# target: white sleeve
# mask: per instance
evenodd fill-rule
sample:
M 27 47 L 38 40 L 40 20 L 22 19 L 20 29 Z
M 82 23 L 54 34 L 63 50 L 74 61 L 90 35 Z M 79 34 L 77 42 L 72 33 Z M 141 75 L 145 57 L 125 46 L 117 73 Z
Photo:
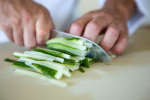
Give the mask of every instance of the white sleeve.
M 128 22 L 129 35 L 130 34 L 131 35 L 141 26 L 145 23 L 145 22 L 150 23 L 150 18 L 149 20 L 150 14 L 150 10 L 149 12 L 150 6 L 149 8 L 150 0 L 135 0 L 137 7 L 137 8 L 134 14 L 130 19 Z
M 137 8 L 134 14 L 129 20 L 127 24 L 128 24 L 129 34 L 132 35 L 139 27 L 145 23 L 145 22 L 150 23 L 150 10 L 149 12 L 150 8 L 150 5 L 149 7 L 150 1 L 150 0 L 135 0 L 137 7 Z M 99 0 L 100 8 L 102 8 L 103 7 L 106 0 Z

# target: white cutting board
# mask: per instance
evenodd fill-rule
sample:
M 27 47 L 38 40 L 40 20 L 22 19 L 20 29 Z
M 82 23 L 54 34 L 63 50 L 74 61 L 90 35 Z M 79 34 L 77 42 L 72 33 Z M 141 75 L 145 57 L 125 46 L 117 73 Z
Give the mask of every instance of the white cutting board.
M 15 74 L 11 65 L 2 60 L 7 57 L 11 57 L 11 54 L 15 51 L 23 51 L 24 49 L 16 46 L 10 43 L 0 44 L 0 100 L 150 100 L 150 31 L 146 30 L 139 30 L 131 39 L 128 48 L 125 53 L 121 56 L 113 60 L 110 64 L 106 65 L 102 63 L 97 63 L 92 65 L 90 69 L 87 69 L 85 73 L 77 72 L 73 73 L 72 78 L 65 80 L 69 83 L 69 87 L 63 88 L 50 84 L 47 84 L 47 82 L 29 77 L 30 76 L 24 76 Z

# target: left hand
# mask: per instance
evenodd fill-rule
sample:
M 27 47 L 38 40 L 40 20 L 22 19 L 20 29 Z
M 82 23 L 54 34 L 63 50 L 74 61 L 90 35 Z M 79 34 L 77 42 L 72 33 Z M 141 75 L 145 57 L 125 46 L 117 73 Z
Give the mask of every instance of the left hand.
M 107 51 L 110 51 L 115 54 L 121 54 L 127 46 L 128 42 L 128 36 L 127 21 L 120 11 L 107 9 L 101 9 L 103 10 L 98 10 L 92 11 L 88 13 L 81 17 L 71 24 L 70 29 L 69 27 L 69 32 L 76 35 L 82 36 L 89 39 L 93 41 L 96 41 L 99 35 L 105 30 L 104 36 L 99 44 L 100 45 Z

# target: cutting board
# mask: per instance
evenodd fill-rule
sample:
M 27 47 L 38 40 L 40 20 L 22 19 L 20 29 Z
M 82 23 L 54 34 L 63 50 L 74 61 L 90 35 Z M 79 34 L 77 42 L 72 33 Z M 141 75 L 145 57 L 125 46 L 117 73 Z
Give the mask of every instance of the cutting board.
M 150 100 L 150 29 L 142 29 L 137 32 L 130 38 L 129 45 L 124 54 L 114 59 L 111 63 L 107 64 L 101 63 L 96 63 L 92 65 L 90 69 L 86 69 L 85 73 L 78 72 L 74 72 L 72 78 L 63 80 L 69 83 L 68 87 L 63 88 L 54 85 L 45 81 L 22 75 L 18 75 L 14 72 L 14 68 L 9 64 L 2 60 L 7 57 L 12 57 L 11 54 L 15 51 L 22 51 L 26 50 L 22 47 L 18 47 L 11 43 L 6 43 L 0 44 L 0 100 Z

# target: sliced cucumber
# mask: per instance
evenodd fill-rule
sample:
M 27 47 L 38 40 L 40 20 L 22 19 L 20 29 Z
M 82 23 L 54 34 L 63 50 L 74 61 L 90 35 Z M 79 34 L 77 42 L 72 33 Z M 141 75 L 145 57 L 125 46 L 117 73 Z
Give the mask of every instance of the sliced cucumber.
M 51 49 L 59 51 L 65 53 L 75 56 L 85 56 L 87 52 L 85 51 L 84 51 L 74 48 L 68 46 L 60 43 L 51 43 L 46 46 L 50 49 Z
M 58 57 L 69 59 L 71 58 L 71 56 L 67 54 L 61 52 L 48 49 L 42 48 L 38 48 L 40 47 L 33 49 L 33 50 L 47 54 L 52 55 Z
M 81 66 L 89 68 L 93 61 L 93 59 L 91 58 L 86 58 L 80 62 L 81 64 Z
M 46 54 L 34 51 L 24 51 L 26 52 L 22 53 L 15 52 L 13 55 L 17 57 L 22 57 L 31 58 L 37 60 L 42 60 L 49 61 L 53 61 L 64 62 L 64 59 L 62 58 L 57 57 Z
M 78 38 L 54 38 L 52 39 L 48 41 L 47 40 L 47 45 L 53 43 L 61 43 L 68 46 L 81 50 L 86 50 L 87 48 L 84 44 L 84 42 Z
M 19 58 L 19 61 L 27 62 L 28 63 L 33 64 L 33 63 L 41 65 L 55 70 L 64 74 L 65 76 L 70 77 L 71 77 L 71 72 L 70 74 L 68 67 L 67 69 L 65 65 L 54 62 L 48 61 L 37 61 L 27 58 Z

